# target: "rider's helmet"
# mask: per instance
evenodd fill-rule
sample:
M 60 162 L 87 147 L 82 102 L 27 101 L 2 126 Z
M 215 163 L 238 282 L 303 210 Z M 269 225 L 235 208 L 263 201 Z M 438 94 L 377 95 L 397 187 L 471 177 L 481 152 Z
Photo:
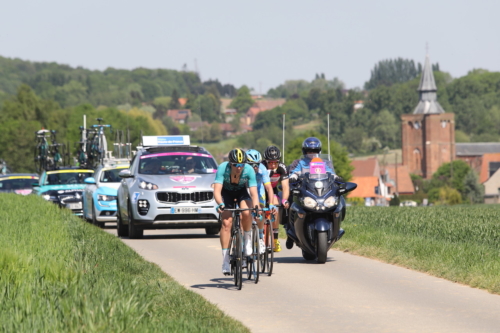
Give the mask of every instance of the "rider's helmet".
M 262 161 L 262 155 L 257 150 L 253 149 L 249 149 L 246 153 L 247 163 L 248 163 L 253 166 L 260 164 Z
M 246 156 L 243 150 L 238 148 L 234 148 L 236 149 L 231 150 L 228 155 L 229 162 L 234 163 L 246 163 L 247 161 Z
M 267 147 L 264 153 L 264 159 L 267 160 L 275 161 L 279 161 L 281 157 L 281 152 L 278 147 L 274 146 L 270 146 L 268 147 Z
M 309 137 L 304 140 L 302 146 L 302 151 L 304 156 L 308 153 L 312 153 L 317 154 L 321 153 L 321 149 L 322 145 L 320 140 L 318 138 L 314 137 Z

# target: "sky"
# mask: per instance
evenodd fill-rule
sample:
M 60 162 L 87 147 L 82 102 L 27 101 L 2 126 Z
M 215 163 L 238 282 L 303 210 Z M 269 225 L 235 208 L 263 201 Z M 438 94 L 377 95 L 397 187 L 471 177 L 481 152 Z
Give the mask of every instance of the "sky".
M 187 0 L 180 1 L 158 0 L 129 1 L 123 0 L 47 0 L 43 1 L 11 0 L 0 2 L 0 56 L 35 61 L 54 62 L 96 70 L 103 70 L 109 67 L 127 69 L 142 67 L 182 70 L 184 63 L 189 70 L 198 70 L 202 80 L 214 79 L 240 87 L 245 84 L 258 93 L 264 93 L 288 80 L 312 80 L 316 73 L 324 73 L 327 79 L 340 78 L 348 88 L 363 87 L 376 63 L 382 60 L 401 57 L 424 63 L 427 45 L 431 63 L 438 62 L 441 70 L 450 73 L 454 78 L 463 76 L 476 67 L 500 72 L 500 0 L 425 0 L 417 1 L 387 0 L 369 1 L 269 0 L 265 1 Z

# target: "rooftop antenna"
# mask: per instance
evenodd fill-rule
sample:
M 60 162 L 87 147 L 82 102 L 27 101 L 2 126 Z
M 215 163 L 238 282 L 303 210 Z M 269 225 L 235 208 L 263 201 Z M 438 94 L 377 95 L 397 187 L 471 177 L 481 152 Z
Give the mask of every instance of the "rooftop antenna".
M 201 82 L 201 76 L 199 72 L 197 63 L 197 59 L 195 57 L 194 61 L 195 71 L 197 74 Z
M 330 113 L 327 113 L 327 126 L 328 140 L 327 138 L 328 142 L 328 157 L 331 162 L 330 147 L 330 132 L 329 127 Z
M 282 140 L 282 152 L 283 150 L 282 156 L 282 160 L 284 164 L 285 162 L 285 113 L 283 113 L 283 124 L 282 129 L 283 127 Z

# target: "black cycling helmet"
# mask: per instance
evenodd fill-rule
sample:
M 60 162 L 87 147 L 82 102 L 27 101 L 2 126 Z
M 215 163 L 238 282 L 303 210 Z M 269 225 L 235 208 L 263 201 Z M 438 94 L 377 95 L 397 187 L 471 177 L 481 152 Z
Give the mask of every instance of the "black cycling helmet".
M 322 146 L 321 142 L 318 138 L 314 137 L 309 137 L 304 140 L 302 146 L 302 151 L 305 156 L 306 152 L 315 153 L 319 154 L 321 152 L 321 148 Z
M 281 152 L 278 147 L 274 146 L 271 146 L 267 147 L 264 153 L 264 159 L 267 160 L 279 161 L 281 158 Z
M 236 148 L 232 150 L 231 150 L 228 155 L 229 162 L 234 163 L 246 163 L 247 161 L 245 152 L 242 149 Z

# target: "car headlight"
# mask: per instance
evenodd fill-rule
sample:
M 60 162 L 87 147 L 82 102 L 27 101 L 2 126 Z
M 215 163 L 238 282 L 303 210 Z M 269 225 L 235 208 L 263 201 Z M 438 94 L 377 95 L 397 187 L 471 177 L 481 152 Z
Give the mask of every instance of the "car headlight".
M 324 206 L 329 208 L 335 205 L 336 205 L 337 201 L 335 196 L 331 196 L 327 198 L 324 202 Z
M 317 201 L 310 197 L 305 197 L 303 203 L 304 201 L 304 206 L 308 208 L 313 208 L 317 206 Z
M 98 201 L 112 201 L 116 200 L 117 196 L 105 195 L 98 195 Z
M 44 194 L 43 193 L 42 198 L 48 201 L 53 201 L 57 200 L 57 197 L 56 196 L 52 196 L 48 194 Z
M 143 189 L 152 190 L 157 190 L 158 188 L 159 187 L 155 184 L 148 182 L 144 181 L 140 181 L 139 186 L 139 188 Z

